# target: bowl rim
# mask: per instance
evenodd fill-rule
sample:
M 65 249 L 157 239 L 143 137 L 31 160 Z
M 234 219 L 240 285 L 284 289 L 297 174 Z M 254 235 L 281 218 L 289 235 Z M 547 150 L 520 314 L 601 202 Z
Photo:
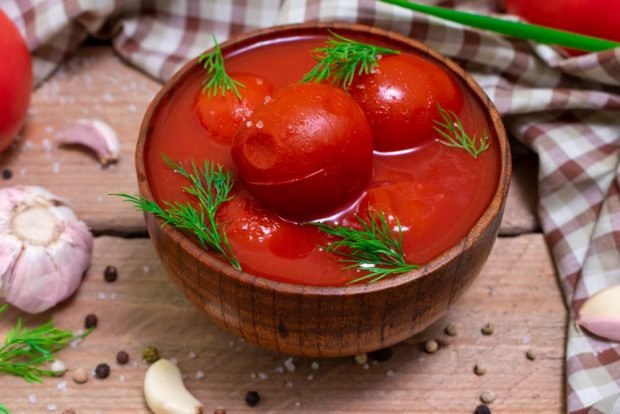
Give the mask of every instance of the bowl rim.
M 511 176 L 511 158 L 507 136 L 499 114 L 493 103 L 472 76 L 450 59 L 442 55 L 437 51 L 418 41 L 390 31 L 357 23 L 329 22 L 330 23 L 312 22 L 281 25 L 248 32 L 234 36 L 219 45 L 224 53 L 282 35 L 310 35 L 333 30 L 345 35 L 362 34 L 380 37 L 400 44 L 440 63 L 449 69 L 453 75 L 460 79 L 482 106 L 486 108 L 497 137 L 500 149 L 500 174 L 494 195 L 484 212 L 467 234 L 455 245 L 417 269 L 372 283 L 362 283 L 339 286 L 324 286 L 308 285 L 277 281 L 235 269 L 227 263 L 219 259 L 200 247 L 180 231 L 168 225 L 162 227 L 163 221 L 155 216 L 155 221 L 163 232 L 180 248 L 212 270 L 239 283 L 291 295 L 318 296 L 333 296 L 362 294 L 396 288 L 433 273 L 458 258 L 459 254 L 471 246 L 476 239 L 480 237 L 503 211 L 503 204 L 506 199 Z M 145 198 L 154 199 L 147 177 L 144 155 L 147 138 L 152 118 L 162 99 L 168 95 L 176 84 L 198 64 L 198 56 L 187 62 L 166 82 L 149 104 L 141 124 L 135 154 L 135 160 L 139 191 Z

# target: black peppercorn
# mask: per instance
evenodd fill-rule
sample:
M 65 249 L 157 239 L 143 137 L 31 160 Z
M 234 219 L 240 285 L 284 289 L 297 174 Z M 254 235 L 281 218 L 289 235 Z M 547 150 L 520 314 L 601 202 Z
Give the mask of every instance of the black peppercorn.
M 245 398 L 246 404 L 252 407 L 253 407 L 259 404 L 261 398 L 258 392 L 256 391 L 248 391 L 246 394 Z
M 104 280 L 111 283 L 116 281 L 118 277 L 118 272 L 116 267 L 114 266 L 107 266 L 104 271 Z
M 123 365 L 127 364 L 130 358 L 128 353 L 124 351 L 119 351 L 116 356 L 116 360 L 119 365 Z
M 376 351 L 370 352 L 369 355 L 370 359 L 382 362 L 389 360 L 391 358 L 393 353 L 392 348 L 388 347 L 386 348 L 380 349 Z
M 96 315 L 94 314 L 88 314 L 85 318 L 84 325 L 86 329 L 96 328 L 98 323 L 98 319 Z
M 487 405 L 483 404 L 479 404 L 481 405 L 477 406 L 474 412 L 474 414 L 491 414 L 491 410 L 490 409 Z
M 110 367 L 107 363 L 102 363 L 98 365 L 97 366 L 95 370 L 95 376 L 100 379 L 104 379 L 108 377 L 110 374 Z
M 6 168 L 2 170 L 2 177 L 4 180 L 8 180 L 12 178 L 13 177 L 13 173 L 11 169 L 7 168 Z

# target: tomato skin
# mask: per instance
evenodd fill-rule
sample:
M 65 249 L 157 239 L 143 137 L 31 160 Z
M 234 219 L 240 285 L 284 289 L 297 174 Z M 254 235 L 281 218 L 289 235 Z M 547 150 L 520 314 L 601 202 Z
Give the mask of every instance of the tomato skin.
M 273 90 L 272 84 L 260 77 L 248 74 L 231 74 L 232 78 L 242 83 L 246 87 L 237 87 L 242 97 L 241 101 L 231 90 L 224 95 L 209 96 L 207 92 L 200 90 L 197 94 L 194 107 L 200 121 L 210 138 L 223 145 L 231 145 L 234 135 L 241 124 L 247 121 L 256 108 L 264 104 L 266 97 L 271 95 Z
M 505 0 L 505 8 L 508 13 L 517 15 L 532 23 L 543 25 L 611 40 L 620 41 L 620 2 L 616 0 Z
M 0 153 L 8 147 L 19 131 L 25 119 L 30 99 L 32 84 L 32 65 L 28 49 L 20 33 L 9 18 L 0 10 L 0 56 L 2 56 L 2 63 L 0 63 Z
M 417 147 L 435 138 L 434 120 L 438 118 L 437 104 L 448 110 L 458 112 L 463 104 L 463 96 L 457 84 L 443 69 L 426 59 L 410 54 L 404 54 L 382 57 L 375 73 L 356 76 L 348 90 L 353 99 L 359 104 L 369 120 L 372 129 L 375 150 L 381 152 L 400 151 Z
M 352 201 L 361 194 L 368 183 L 372 173 L 372 139 L 369 125 L 361 109 L 344 91 L 328 85 L 312 83 L 290 85 L 277 91 L 269 103 L 257 109 L 251 118 L 251 126 L 243 125 L 235 137 L 231 153 L 241 180 L 250 193 L 265 205 L 270 207 L 283 217 L 294 220 L 306 220 L 318 218 L 328 214 Z

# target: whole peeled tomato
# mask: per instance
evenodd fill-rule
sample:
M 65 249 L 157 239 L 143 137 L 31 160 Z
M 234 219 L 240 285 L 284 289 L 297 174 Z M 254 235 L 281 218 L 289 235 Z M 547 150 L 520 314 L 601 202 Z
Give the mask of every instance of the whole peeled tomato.
M 209 137 L 220 144 L 230 145 L 235 134 L 240 125 L 248 120 L 255 109 L 269 99 L 273 89 L 272 85 L 266 79 L 249 74 L 234 74 L 230 77 L 244 85 L 237 87 L 242 97 L 240 100 L 233 91 L 228 91 L 224 94 L 211 95 L 207 92 L 199 91 L 194 104 L 195 110 Z
M 0 66 L 0 152 L 4 151 L 10 144 L 17 134 L 24 121 L 29 103 L 32 84 L 32 68 L 30 56 L 25 43 L 17 29 L 9 18 L 0 10 L 0 55 L 2 59 Z
M 532 23 L 543 25 L 620 42 L 620 1 L 615 0 L 505 0 L 505 8 L 508 13 L 517 15 Z
M 447 72 L 437 65 L 424 58 L 410 54 L 383 56 L 374 72 L 355 77 L 348 89 L 351 96 L 359 104 L 369 120 L 372 130 L 374 142 L 374 149 L 380 152 L 391 152 L 412 149 L 432 140 L 438 136 L 434 130 L 434 120 L 439 119 L 438 104 L 445 109 L 458 112 L 463 104 L 463 97 L 460 88 Z
M 327 215 L 350 202 L 360 195 L 368 183 L 372 174 L 372 141 L 370 127 L 362 111 L 346 92 L 328 85 L 312 83 L 290 85 L 277 91 L 270 102 L 255 111 L 248 125 L 242 125 L 233 141 L 232 154 L 240 179 L 251 194 L 260 202 L 286 218 L 298 221 L 314 219 Z

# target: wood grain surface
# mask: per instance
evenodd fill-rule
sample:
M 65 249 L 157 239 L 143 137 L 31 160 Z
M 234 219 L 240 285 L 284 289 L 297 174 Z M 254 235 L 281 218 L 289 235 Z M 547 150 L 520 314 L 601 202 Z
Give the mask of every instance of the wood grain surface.
M 207 405 L 206 414 L 221 406 L 229 413 L 245 412 L 368 413 L 398 412 L 409 413 L 471 413 L 479 401 L 480 392 L 488 388 L 498 394 L 491 406 L 494 413 L 564 413 L 564 349 L 566 314 L 548 252 L 535 220 L 535 193 L 536 165 L 526 157 L 515 161 L 515 173 L 501 232 L 512 237 L 500 237 L 480 277 L 444 318 L 422 333 L 395 347 L 391 360 L 369 366 L 367 371 L 349 358 L 316 360 L 320 366 L 318 370 L 311 369 L 312 359 L 295 358 L 296 371 L 278 373 L 287 357 L 249 345 L 213 326 L 192 307 L 164 273 L 149 240 L 142 238 L 97 237 L 92 265 L 83 285 L 74 297 L 47 314 L 25 317 L 26 324 L 41 323 L 52 317 L 62 328 L 79 329 L 87 312 L 99 315 L 99 328 L 79 346 L 62 351 L 60 357 L 71 370 L 81 366 L 92 370 L 100 361 L 112 365 L 112 375 L 104 381 L 91 378 L 85 386 L 72 383 L 70 371 L 63 378 L 46 380 L 43 385 L 30 385 L 18 378 L 0 376 L 0 401 L 10 408 L 12 414 L 58 412 L 72 407 L 78 414 L 115 413 L 147 413 L 140 390 L 146 364 L 119 366 L 113 361 L 117 351 L 125 349 L 136 362 L 144 345 L 156 345 L 164 357 L 177 359 L 190 389 Z M 108 192 L 136 192 L 133 158 L 134 145 L 143 110 L 160 85 L 121 62 L 108 47 L 85 48 L 61 71 L 34 93 L 28 125 L 17 148 L 0 158 L 0 168 L 12 168 L 15 177 L 0 184 L 40 184 L 70 200 L 77 212 L 99 234 L 144 235 L 144 219 L 117 200 L 106 198 Z M 115 128 L 122 142 L 122 159 L 115 168 L 100 169 L 94 158 L 81 150 L 58 148 L 52 145 L 56 132 L 67 123 L 80 117 L 104 119 Z M 430 356 L 420 346 L 428 338 L 448 339 L 448 345 Z M 248 408 L 242 398 L 248 390 L 258 390 L 263 398 L 258 407 Z M 119 267 L 119 281 L 105 284 L 102 269 L 109 264 Z M 0 337 L 12 326 L 19 313 L 13 309 L 0 320 Z M 447 322 L 455 322 L 460 333 L 454 338 L 441 334 Z M 488 373 L 480 377 L 471 372 L 477 361 L 486 364 Z M 480 327 L 489 321 L 496 326 L 492 336 L 481 335 Z M 531 346 L 539 352 L 538 360 L 528 361 L 523 353 Z M 204 372 L 204 378 L 197 379 L 198 370 Z
M 370 365 L 369 369 L 356 365 L 352 358 L 317 359 L 320 369 L 311 369 L 313 359 L 295 358 L 295 372 L 276 373 L 287 357 L 249 345 L 213 326 L 187 302 L 165 274 L 149 240 L 100 237 L 96 240 L 94 261 L 84 283 L 75 297 L 52 312 L 40 316 L 25 318 L 28 323 L 41 322 L 51 317 L 63 328 L 78 329 L 87 313 L 96 313 L 99 318 L 99 328 L 77 347 L 62 351 L 59 356 L 71 370 L 81 366 L 92 370 L 100 362 L 110 363 L 112 375 L 106 380 L 91 379 L 84 385 L 73 384 L 70 371 L 61 379 L 49 379 L 42 385 L 27 385 L 20 378 L 0 377 L 0 399 L 16 413 L 46 413 L 48 404 L 55 404 L 58 412 L 71 407 L 79 414 L 114 413 L 146 413 L 140 389 L 146 364 L 119 366 L 114 362 L 116 351 L 125 350 L 138 362 L 143 346 L 156 345 L 164 358 L 177 358 L 180 367 L 187 375 L 187 385 L 206 405 L 208 414 L 221 405 L 228 413 L 249 412 L 383 413 L 390 412 L 465 414 L 473 412 L 481 391 L 488 389 L 498 394 L 492 410 L 501 413 L 559 413 L 563 411 L 563 355 L 565 311 L 543 240 L 540 235 L 525 235 L 499 239 L 485 268 L 470 290 L 456 303 L 447 316 L 422 333 L 395 347 L 393 357 L 388 361 Z M 432 338 L 448 339 L 448 345 L 431 355 L 422 352 L 422 342 Z M 242 398 L 248 390 L 256 390 L 264 397 L 259 406 L 249 409 Z M 114 283 L 103 282 L 103 268 L 111 264 L 119 268 L 119 280 Z M 0 334 L 5 332 L 18 313 L 11 310 L 0 323 Z M 442 331 L 448 321 L 457 324 L 458 336 L 448 338 Z M 478 361 L 488 367 L 486 375 L 478 377 L 471 370 Z M 479 329 L 488 322 L 495 325 L 495 334 L 483 336 Z M 534 361 L 526 360 L 525 351 L 532 346 L 540 356 Z M 62 381 L 67 381 L 66 392 L 57 388 Z M 27 402 L 30 394 L 36 395 L 37 403 Z M 204 379 L 195 378 L 199 370 L 204 372 Z M 258 379 L 261 373 L 269 377 L 264 380 Z

